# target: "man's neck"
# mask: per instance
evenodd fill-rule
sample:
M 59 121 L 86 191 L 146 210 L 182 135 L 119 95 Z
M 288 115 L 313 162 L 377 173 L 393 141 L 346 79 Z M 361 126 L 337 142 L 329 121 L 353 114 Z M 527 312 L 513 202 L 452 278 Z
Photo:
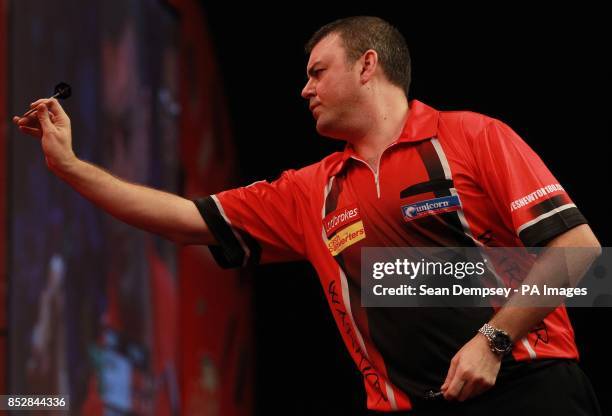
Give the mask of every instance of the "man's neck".
M 408 103 L 405 99 L 394 102 L 386 103 L 388 105 L 379 106 L 377 111 L 372 112 L 371 119 L 368 128 L 361 137 L 354 139 L 350 141 L 352 147 L 356 154 L 370 165 L 375 172 L 377 171 L 379 158 L 384 150 L 391 144 L 398 139 L 403 129 L 409 113 Z

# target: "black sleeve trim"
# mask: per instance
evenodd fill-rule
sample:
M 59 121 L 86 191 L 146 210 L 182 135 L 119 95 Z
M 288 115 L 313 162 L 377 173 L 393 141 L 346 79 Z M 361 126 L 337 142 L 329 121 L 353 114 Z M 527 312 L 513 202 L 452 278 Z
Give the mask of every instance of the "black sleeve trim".
M 519 233 L 519 237 L 526 247 L 538 247 L 545 246 L 550 240 L 567 231 L 579 225 L 588 223 L 577 208 L 573 207 L 561 211 L 530 226 L 524 229 Z
M 554 209 L 558 208 L 571 202 L 566 194 L 561 194 L 545 200 L 533 206 L 529 211 L 530 215 L 536 218 Z
M 203 198 L 199 199 L 193 201 L 216 240 L 218 244 L 209 246 L 209 248 L 213 257 L 220 267 L 225 268 L 232 268 L 244 266 L 245 251 L 242 245 L 234 233 L 221 214 L 215 202 L 211 196 Z

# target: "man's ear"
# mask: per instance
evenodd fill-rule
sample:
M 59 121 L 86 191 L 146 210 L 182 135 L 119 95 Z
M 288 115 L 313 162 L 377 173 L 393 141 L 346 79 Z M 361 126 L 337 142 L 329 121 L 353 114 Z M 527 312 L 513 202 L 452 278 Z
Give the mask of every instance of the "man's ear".
M 378 55 L 376 51 L 372 49 L 369 49 L 361 56 L 360 61 L 362 66 L 361 71 L 360 78 L 363 85 L 370 81 L 373 77 L 378 65 Z

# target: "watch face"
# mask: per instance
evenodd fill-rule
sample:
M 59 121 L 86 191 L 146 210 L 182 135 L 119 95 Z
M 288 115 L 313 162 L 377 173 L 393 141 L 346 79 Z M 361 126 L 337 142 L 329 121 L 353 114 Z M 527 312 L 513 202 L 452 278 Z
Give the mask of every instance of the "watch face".
M 504 352 L 511 348 L 512 344 L 510 337 L 506 334 L 500 331 L 496 332 L 492 335 L 492 341 L 494 348 L 502 352 Z

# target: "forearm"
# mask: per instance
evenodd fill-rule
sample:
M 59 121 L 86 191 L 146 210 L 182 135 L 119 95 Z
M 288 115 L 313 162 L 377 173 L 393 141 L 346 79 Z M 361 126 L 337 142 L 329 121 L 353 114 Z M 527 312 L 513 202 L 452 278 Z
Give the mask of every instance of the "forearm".
M 504 307 L 491 319 L 490 323 L 493 327 L 502 329 L 507 332 L 511 339 L 515 341 L 520 339 L 527 335 L 529 331 L 542 321 L 545 317 L 553 311 L 556 307 Z
M 601 246 L 587 225 L 581 225 L 561 235 L 549 243 L 543 254 L 539 256 L 527 277 L 522 283 L 529 286 L 534 285 L 541 290 L 544 285 L 551 287 L 575 287 L 594 261 L 601 253 Z M 522 338 L 535 326 L 565 300 L 563 296 L 537 296 L 529 294 L 524 295 L 519 290 L 498 312 L 489 323 L 493 326 L 505 330 L 515 340 Z
M 159 235 L 180 244 L 213 244 L 214 240 L 199 213 L 194 203 L 182 197 L 122 180 L 114 176 L 101 168 L 87 162 L 75 159 L 73 163 L 54 173 L 87 199 L 114 217 L 133 226 Z

